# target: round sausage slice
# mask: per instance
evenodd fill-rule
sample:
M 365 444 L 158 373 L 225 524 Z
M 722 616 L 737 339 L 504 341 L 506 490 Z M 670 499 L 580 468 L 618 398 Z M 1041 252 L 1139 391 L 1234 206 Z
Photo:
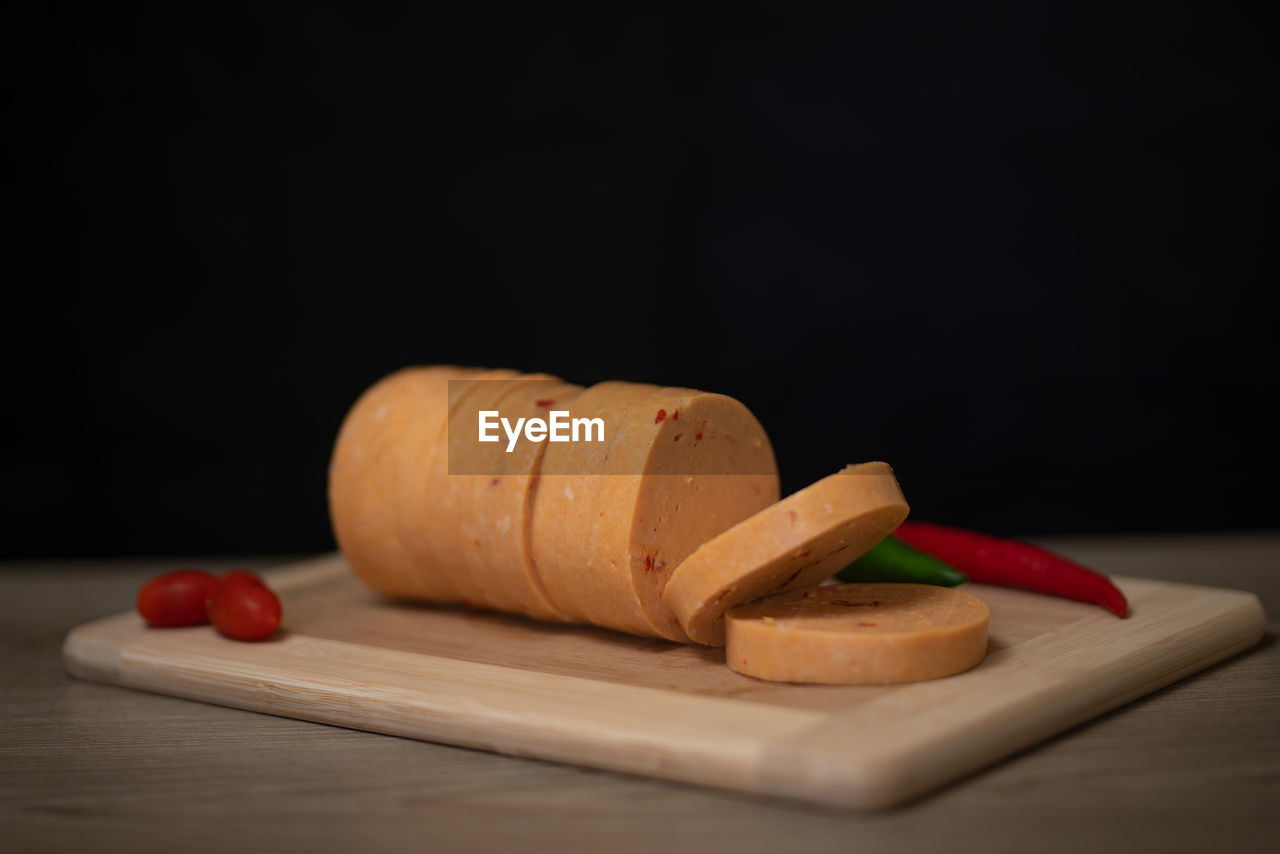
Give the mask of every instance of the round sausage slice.
M 580 394 L 571 410 L 574 417 L 599 418 L 605 425 L 604 441 L 586 441 L 548 445 L 542 459 L 534 500 L 531 530 L 531 549 L 536 574 L 552 605 L 571 620 L 586 623 L 591 621 L 581 603 L 595 598 L 599 606 L 615 614 L 614 628 L 637 634 L 655 634 L 644 617 L 637 598 L 625 587 L 604 578 L 605 571 L 597 567 L 611 560 L 598 549 L 597 534 L 605 514 L 598 501 L 602 472 L 623 422 L 619 415 L 629 398 L 650 387 L 621 381 L 597 383 Z
M 461 555 L 461 537 L 452 521 L 460 495 L 454 493 L 448 466 L 448 428 L 450 415 L 472 394 L 498 380 L 515 379 L 519 373 L 506 369 L 469 369 L 466 373 L 449 377 L 446 383 L 434 382 L 418 396 L 419 405 L 407 425 L 399 449 L 395 509 L 396 529 L 425 588 L 448 590 L 449 594 L 436 601 L 458 601 L 479 605 L 476 586 L 467 575 Z
M 718 536 L 701 543 L 676 569 L 662 595 L 689 637 L 700 643 L 719 647 L 725 643 L 724 614 L 734 606 L 790 589 L 808 588 L 828 578 L 883 539 L 907 517 L 908 507 L 890 467 L 881 461 L 850 466 L 803 489 L 745 519 Z
M 738 673 L 772 681 L 856 685 L 879 685 L 935 679 L 968 670 L 981 662 L 986 654 L 989 613 L 986 605 L 974 596 L 956 589 L 925 585 L 886 583 L 859 583 L 796 590 L 736 608 L 727 613 L 727 663 Z
M 479 412 L 496 411 L 513 426 L 520 419 L 548 419 L 550 410 L 566 411 L 583 389 L 546 374 L 528 374 L 515 379 L 498 379 L 475 382 L 476 388 L 463 397 L 451 415 L 448 436 L 448 482 L 451 498 L 444 523 L 457 534 L 451 539 L 465 576 L 465 593 L 474 604 L 548 620 L 565 620 L 565 616 L 551 604 L 537 578 L 529 551 L 533 501 L 539 465 L 549 442 L 519 438 L 508 452 L 508 437 L 501 429 L 499 442 L 479 442 Z

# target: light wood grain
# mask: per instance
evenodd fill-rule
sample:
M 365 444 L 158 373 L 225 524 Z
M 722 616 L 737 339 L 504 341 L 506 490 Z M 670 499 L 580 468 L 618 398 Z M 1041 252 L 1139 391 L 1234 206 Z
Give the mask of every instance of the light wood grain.
M 6 851 L 213 852 L 499 850 L 640 854 L 734 850 L 735 854 L 868 851 L 1093 852 L 1268 852 L 1280 834 L 1275 788 L 1280 777 L 1280 622 L 1280 534 L 1066 537 L 1043 544 L 1107 572 L 1252 590 L 1261 597 L 1271 621 L 1263 644 L 897 809 L 873 812 L 820 809 L 572 766 L 325 726 L 79 680 L 65 675 L 59 647 L 71 626 L 129 607 L 138 584 L 154 573 L 183 566 L 271 566 L 281 558 L 182 558 L 42 560 L 0 565 L 0 821 Z
M 967 673 L 936 681 L 878 688 L 778 685 L 735 674 L 723 665 L 723 651 L 454 608 L 402 605 L 377 598 L 353 580 L 339 557 L 328 557 L 283 570 L 272 578 L 285 603 L 287 631 L 271 643 L 247 644 L 226 640 L 209 628 L 149 630 L 131 613 L 108 618 L 73 629 L 63 649 L 67 666 L 76 676 L 208 702 L 384 733 L 838 806 L 881 807 L 901 802 L 1241 651 L 1261 639 L 1264 617 L 1257 598 L 1250 593 L 1137 579 L 1117 579 L 1131 600 L 1131 618 L 1120 620 L 1096 607 L 1013 590 L 970 586 L 991 607 L 991 651 L 983 665 Z

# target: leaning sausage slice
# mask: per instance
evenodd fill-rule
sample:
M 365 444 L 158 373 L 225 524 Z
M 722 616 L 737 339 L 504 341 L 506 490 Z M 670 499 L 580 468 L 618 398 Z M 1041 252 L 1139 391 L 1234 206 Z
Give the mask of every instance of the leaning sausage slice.
M 904 520 L 909 510 L 890 467 L 881 461 L 850 466 L 793 494 L 701 544 L 674 570 L 663 596 L 691 640 L 714 646 L 724 645 L 724 614 L 732 607 L 783 591 L 813 586 L 834 574 L 880 541 Z
M 863 583 L 826 586 L 790 592 L 732 609 L 727 616 L 727 663 L 738 673 L 773 681 L 859 685 L 903 683 L 944 677 L 972 668 L 983 660 L 987 647 L 988 607 L 977 598 L 960 590 L 926 585 L 886 583 Z

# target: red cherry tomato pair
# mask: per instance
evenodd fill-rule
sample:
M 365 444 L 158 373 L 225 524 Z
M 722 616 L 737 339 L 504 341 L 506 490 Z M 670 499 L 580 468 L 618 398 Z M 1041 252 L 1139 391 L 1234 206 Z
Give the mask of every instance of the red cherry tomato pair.
M 217 577 L 203 570 L 185 569 L 160 575 L 146 582 L 140 590 L 136 602 L 137 610 L 151 626 L 170 627 L 199 625 L 211 621 L 220 632 L 229 637 L 240 640 L 260 640 L 273 634 L 280 624 L 282 609 L 278 598 L 256 574 L 243 570 L 230 570 Z

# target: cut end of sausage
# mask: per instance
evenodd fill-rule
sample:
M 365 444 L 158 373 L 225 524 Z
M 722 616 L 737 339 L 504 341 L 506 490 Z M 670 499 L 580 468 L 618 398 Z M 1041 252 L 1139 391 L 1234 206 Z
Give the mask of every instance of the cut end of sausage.
M 551 601 L 574 619 L 622 631 L 683 642 L 689 640 L 661 596 L 671 571 L 700 544 L 778 499 L 776 464 L 765 430 L 743 404 L 727 396 L 694 390 L 611 381 L 590 387 L 577 399 L 573 415 L 598 418 L 607 425 L 605 443 L 556 444 L 545 451 L 533 514 L 532 545 L 534 564 Z M 683 441 L 692 430 L 704 433 L 702 442 Z

